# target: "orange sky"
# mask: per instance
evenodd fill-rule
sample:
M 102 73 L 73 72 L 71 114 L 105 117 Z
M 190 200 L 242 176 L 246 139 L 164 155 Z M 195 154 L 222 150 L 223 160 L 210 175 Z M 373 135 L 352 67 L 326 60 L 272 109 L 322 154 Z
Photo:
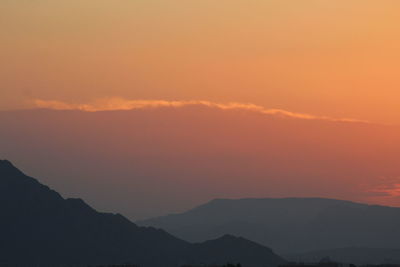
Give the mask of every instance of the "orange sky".
M 124 102 L 135 110 L 87 112 L 74 110 L 37 110 L 0 112 L 0 158 L 11 160 L 24 171 L 67 197 L 81 197 L 100 210 L 121 213 L 135 219 L 150 217 L 186 210 L 215 198 L 314 197 L 325 197 L 358 201 L 365 203 L 400 206 L 400 127 L 368 123 L 335 121 L 325 118 L 312 118 L 296 113 L 288 113 L 262 109 L 255 106 L 222 105 L 211 102 L 138 102 Z M 108 107 L 97 105 L 88 105 L 87 109 Z
M 51 100 L 83 104 L 104 97 L 119 97 L 127 99 L 204 100 L 222 103 L 234 102 L 255 104 L 268 108 L 282 109 L 294 112 L 341 118 L 350 118 L 400 124 L 400 77 L 398 73 L 400 61 L 400 0 L 311 0 L 305 1 L 291 0 L 193 0 L 189 1 L 167 0 L 110 1 L 102 0 L 45 0 L 25 1 L 3 0 L 0 4 L 0 109 L 26 108 L 33 105 L 33 99 Z

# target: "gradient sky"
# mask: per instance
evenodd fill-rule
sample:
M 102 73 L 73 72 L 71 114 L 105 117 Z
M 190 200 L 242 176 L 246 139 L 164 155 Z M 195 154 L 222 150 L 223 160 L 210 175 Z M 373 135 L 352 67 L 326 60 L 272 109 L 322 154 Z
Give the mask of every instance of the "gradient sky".
M 165 0 L 59 0 L 1 0 L 0 6 L 0 110 L 32 107 L 35 99 L 84 104 L 100 98 L 119 97 L 127 99 L 206 100 L 222 103 L 233 102 L 253 103 L 268 108 L 275 108 L 321 116 L 353 118 L 388 123 L 400 124 L 400 75 L 400 1 L 394 0 L 240 0 L 195 0 L 191 1 Z
M 396 126 L 334 120 L 327 118 L 308 117 L 301 114 L 262 109 L 252 106 L 227 106 L 208 103 L 156 102 L 134 103 L 138 107 L 132 110 L 87 112 L 74 110 L 36 110 L 0 112 L 0 159 L 8 159 L 29 175 L 37 178 L 66 197 L 81 197 L 99 210 L 121 213 L 133 219 L 138 219 L 187 210 L 215 198 L 282 197 L 325 197 L 396 206 L 400 206 L 400 127 Z
M 118 211 L 134 219 L 181 211 L 217 197 L 316 196 L 337 198 L 400 206 L 400 15 L 400 0 L 81 0 L 0 0 L 0 159 L 9 159 L 27 173 L 40 179 L 66 196 L 82 197 L 101 210 Z

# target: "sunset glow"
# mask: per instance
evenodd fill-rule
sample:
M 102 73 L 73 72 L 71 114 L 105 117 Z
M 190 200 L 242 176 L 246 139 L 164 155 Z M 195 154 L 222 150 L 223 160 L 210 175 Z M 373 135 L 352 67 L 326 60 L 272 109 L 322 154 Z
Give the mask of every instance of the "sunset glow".
M 79 193 L 98 206 L 140 218 L 183 210 L 214 198 L 277 197 L 329 197 L 400 207 L 400 1 L 392 0 L 103 0 L 1 0 L 0 8 L 0 159 L 8 159 L 55 187 L 63 194 L 74 196 Z
M 63 266 L 70 267 L 400 267 L 400 0 L 0 0 L 0 266 L 37 267 Z
M 92 0 L 54 1 L 47 0 L 27 1 L 15 1 L 7 0 L 0 3 L 0 55 L 3 63 L 0 67 L 1 90 L 0 109 L 32 108 L 31 99 L 55 100 L 68 103 L 89 103 L 93 100 L 116 96 L 127 99 L 160 99 L 168 101 L 204 100 L 220 103 L 251 103 L 270 109 L 280 109 L 298 113 L 337 118 L 350 118 L 387 123 L 400 123 L 398 100 L 400 96 L 398 72 L 400 59 L 400 21 L 399 16 L 400 2 L 391 0 L 311 1 L 281 0 L 222 0 L 182 1 L 178 0 L 118 1 Z

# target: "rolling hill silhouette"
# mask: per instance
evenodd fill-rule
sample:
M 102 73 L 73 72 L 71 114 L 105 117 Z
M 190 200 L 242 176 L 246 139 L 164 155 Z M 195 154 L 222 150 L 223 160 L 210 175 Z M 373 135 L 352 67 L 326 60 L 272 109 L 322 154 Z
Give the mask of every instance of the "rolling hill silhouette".
M 218 239 L 198 244 L 192 244 L 174 237 L 166 232 L 149 227 L 139 227 L 119 214 L 100 213 L 93 209 L 80 199 L 64 199 L 56 192 L 43 185 L 33 178 L 26 176 L 9 162 L 0 160 L 0 209 L 1 213 L 0 228 L 0 263 L 11 264 L 24 264 L 28 266 L 51 266 L 55 264 L 113 264 L 130 262 L 144 266 L 156 267 L 177 266 L 187 263 L 224 263 L 228 261 L 241 262 L 247 266 L 274 266 L 285 261 L 273 253 L 270 249 L 247 240 L 230 236 L 224 236 Z
M 197 242 L 210 239 L 223 233 L 239 235 L 264 245 L 274 247 L 278 253 L 283 254 L 329 249 L 351 247 L 390 248 L 400 248 L 400 208 L 367 205 L 347 201 L 317 198 L 288 198 L 286 199 L 240 199 L 236 200 L 218 199 L 184 213 L 172 215 L 136 222 L 140 225 L 160 227 L 177 236 L 186 240 Z

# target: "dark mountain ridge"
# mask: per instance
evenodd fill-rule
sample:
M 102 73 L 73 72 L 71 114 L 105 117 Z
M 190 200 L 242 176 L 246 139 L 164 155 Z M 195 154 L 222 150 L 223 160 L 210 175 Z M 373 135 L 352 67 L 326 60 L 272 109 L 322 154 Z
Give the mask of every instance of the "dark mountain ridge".
M 117 214 L 100 213 L 93 209 L 81 199 L 64 199 L 58 193 L 43 185 L 33 178 L 26 176 L 9 162 L 2 160 L 0 164 L 0 209 L 2 216 L 0 223 L 0 263 L 50 266 L 54 264 L 103 264 L 134 263 L 142 266 L 157 267 L 179 266 L 186 263 L 226 263 L 227 261 L 240 262 L 249 266 L 274 266 L 285 261 L 267 248 L 241 238 L 225 237 L 200 244 L 191 244 L 175 237 L 162 230 L 149 227 L 139 227 L 121 215 Z
M 177 236 L 186 240 L 199 242 L 219 236 L 223 233 L 239 235 L 264 245 L 273 247 L 281 254 L 299 253 L 308 251 L 352 247 L 400 248 L 400 208 L 361 204 L 348 201 L 318 198 L 289 198 L 279 199 L 268 198 L 264 199 L 240 199 L 236 200 L 218 199 L 184 213 L 172 215 L 136 222 L 140 225 L 160 227 Z

